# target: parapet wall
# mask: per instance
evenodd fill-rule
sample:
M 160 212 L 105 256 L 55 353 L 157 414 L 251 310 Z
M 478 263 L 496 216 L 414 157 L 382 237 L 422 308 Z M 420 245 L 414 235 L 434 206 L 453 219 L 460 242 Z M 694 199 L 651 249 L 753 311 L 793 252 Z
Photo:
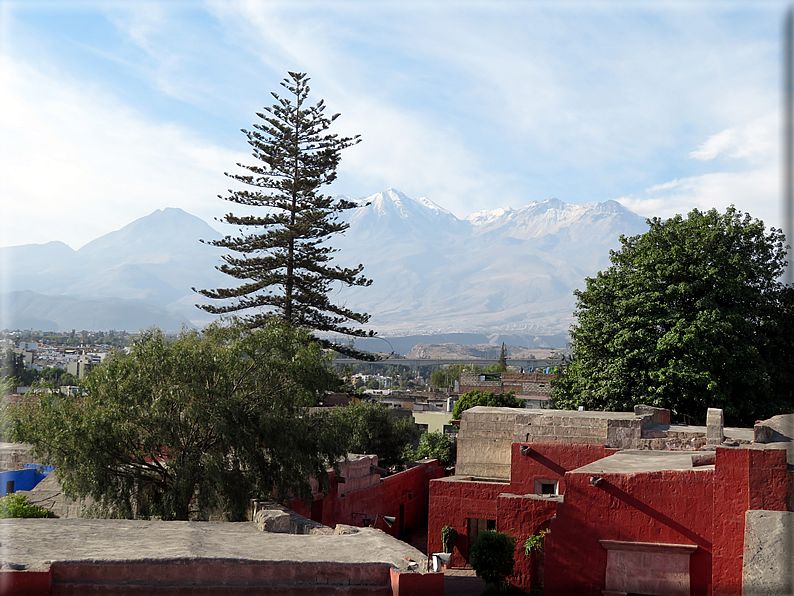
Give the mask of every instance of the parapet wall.
M 669 419 L 669 411 L 656 408 L 645 407 L 638 413 L 564 411 L 560 410 L 533 410 L 518 408 L 492 408 L 479 406 L 465 411 L 462 416 L 458 442 L 457 475 L 491 479 L 510 482 L 510 453 L 512 443 L 550 443 L 599 445 L 619 449 L 638 449 L 642 447 L 642 433 L 644 428 Z

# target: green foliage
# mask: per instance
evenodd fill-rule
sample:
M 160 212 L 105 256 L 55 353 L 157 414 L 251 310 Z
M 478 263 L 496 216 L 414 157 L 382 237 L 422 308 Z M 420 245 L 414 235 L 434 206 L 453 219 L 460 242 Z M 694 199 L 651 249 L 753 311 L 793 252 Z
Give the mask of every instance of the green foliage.
M 470 563 L 476 574 L 489 584 L 498 584 L 513 573 L 514 565 L 515 538 L 505 533 L 489 530 L 480 533 L 470 551 Z
M 52 517 L 52 513 L 48 510 L 42 507 L 29 503 L 26 496 L 12 493 L 4 497 L 0 497 L 0 519 L 13 518 L 43 518 Z
M 499 360 L 496 366 L 498 370 L 493 372 L 507 372 L 507 352 L 506 347 L 503 341 L 500 352 Z
M 443 550 L 446 553 L 452 553 L 457 537 L 457 531 L 453 528 L 447 525 L 442 527 L 441 534 L 441 538 Z
M 494 394 L 493 392 L 476 390 L 464 393 L 456 403 L 452 413 L 452 419 L 459 420 L 465 410 L 469 409 L 476 406 L 501 407 L 506 407 L 519 408 L 523 407 L 523 402 L 511 392 Z
M 202 518 L 217 507 L 231 520 L 244 519 L 249 498 L 309 497 L 311 476 L 327 484 L 327 468 L 345 453 L 341 436 L 326 415 L 309 413 L 305 408 L 316 404 L 318 393 L 336 384 L 338 378 L 330 372 L 320 346 L 305 332 L 271 320 L 261 330 L 247 331 L 241 326 L 213 325 L 203 333 L 185 332 L 170 344 L 156 329 L 143 333 L 128 355 L 115 353 L 89 374 L 84 383 L 85 395 L 41 394 L 39 400 L 21 404 L 15 412 L 15 433 L 17 440 L 33 443 L 36 456 L 54 466 L 66 492 L 73 496 L 90 495 L 113 516 L 160 516 L 166 519 Z
M 415 452 L 411 455 L 413 459 L 438 459 L 441 464 L 446 467 L 454 465 L 456 458 L 456 443 L 447 435 L 440 431 L 425 432 L 420 436 L 419 445 Z
M 473 367 L 463 364 L 454 364 L 443 368 L 439 368 L 433 371 L 430 377 L 430 384 L 435 387 L 442 389 L 452 388 L 456 380 L 459 380 L 461 372 L 466 372 L 469 368 L 473 368 L 477 369 L 476 365 Z
M 544 546 L 544 539 L 546 534 L 549 530 L 541 530 L 539 534 L 533 535 L 529 535 L 524 544 L 525 550 L 525 555 L 529 557 L 532 551 L 542 551 Z
M 10 381 L 13 386 L 29 386 L 36 380 L 34 371 L 25 369 L 24 356 L 13 351 L 13 349 L 9 348 L 2 354 L 2 362 L 0 362 L 0 379 L 6 379 Z
M 571 329 L 573 360 L 553 384 L 553 403 L 557 408 L 625 411 L 640 403 L 669 408 L 675 413 L 702 423 L 708 407 L 723 408 L 728 424 L 753 426 L 754 421 L 793 409 L 794 345 L 790 331 L 794 326 L 794 291 L 778 281 L 785 264 L 784 235 L 778 230 L 766 231 L 763 223 L 730 207 L 726 213 L 692 211 L 685 220 L 680 215 L 664 221 L 657 218 L 647 221 L 651 229 L 645 234 L 629 238 L 621 237 L 622 249 L 611 252 L 612 267 L 587 280 L 586 290 L 576 291 L 578 322 Z
M 239 237 L 228 236 L 210 243 L 230 250 L 219 270 L 244 283 L 229 288 L 199 291 L 202 295 L 214 299 L 232 301 L 221 305 L 199 305 L 203 309 L 211 313 L 255 312 L 244 317 L 248 325 L 254 327 L 261 326 L 269 314 L 275 314 L 289 324 L 320 331 L 363 337 L 374 333 L 346 325 L 348 321 L 367 323 L 369 316 L 329 302 L 328 294 L 340 284 L 347 286 L 368 286 L 372 282 L 361 275 L 363 264 L 351 269 L 332 265 L 333 248 L 326 243 L 331 236 L 344 232 L 350 225 L 338 220 L 340 212 L 356 206 L 352 202 L 325 196 L 319 192 L 322 187 L 334 181 L 342 149 L 360 142 L 357 135 L 353 139 L 326 132 L 339 114 L 326 118 L 322 99 L 315 106 L 308 103 L 309 79 L 304 73 L 291 73 L 281 84 L 288 93 L 286 99 L 273 92 L 275 103 L 257 115 L 261 121 L 253 125 L 254 131 L 244 131 L 258 163 L 252 166 L 240 165 L 247 173 L 228 176 L 254 189 L 231 191 L 226 200 L 248 207 L 265 208 L 260 214 L 237 216 L 229 212 L 222 221 L 241 229 Z M 334 349 L 343 353 L 352 352 L 344 346 L 334 345 Z
M 383 405 L 368 403 L 359 403 L 336 409 L 333 416 L 346 438 L 346 451 L 350 453 L 367 454 L 377 454 L 380 467 L 387 468 L 403 464 L 405 460 L 406 447 L 411 445 L 417 438 L 418 430 L 411 417 L 397 418 Z

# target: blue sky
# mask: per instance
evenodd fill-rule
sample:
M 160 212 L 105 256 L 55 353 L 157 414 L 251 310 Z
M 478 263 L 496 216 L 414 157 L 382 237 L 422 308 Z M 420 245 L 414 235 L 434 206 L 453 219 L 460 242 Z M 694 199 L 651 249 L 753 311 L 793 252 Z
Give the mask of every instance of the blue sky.
M 596 203 L 614 198 L 642 216 L 665 216 L 733 204 L 772 225 L 779 225 L 780 35 L 785 2 L 683 2 L 379 1 L 57 2 L 0 0 L 0 194 L 3 204 L 0 246 L 61 240 L 74 248 L 162 207 L 178 207 L 210 221 L 237 207 L 216 197 L 232 185 L 222 174 L 251 159 L 241 128 L 249 128 L 289 70 L 309 73 L 314 100 L 324 98 L 331 113 L 341 112 L 334 129 L 342 135 L 361 134 L 363 142 L 344 151 L 338 178 L 328 192 L 362 197 L 393 187 L 415 198 L 426 197 L 461 217 L 482 209 L 513 208 L 554 197 L 569 203 Z

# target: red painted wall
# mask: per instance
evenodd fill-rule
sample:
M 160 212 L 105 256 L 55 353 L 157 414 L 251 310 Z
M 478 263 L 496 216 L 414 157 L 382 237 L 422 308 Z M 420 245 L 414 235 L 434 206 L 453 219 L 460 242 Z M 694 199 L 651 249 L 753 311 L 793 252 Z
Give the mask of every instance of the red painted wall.
M 513 443 L 511 457 L 511 480 L 509 492 L 516 494 L 523 494 L 534 493 L 534 483 L 536 479 L 558 480 L 558 494 L 565 494 L 565 484 L 564 473 L 573 470 L 613 454 L 619 450 L 598 445 L 580 444 L 537 443 Z M 521 455 L 520 450 L 522 446 L 530 449 L 528 455 Z
M 442 480 L 435 480 L 430 483 L 430 508 L 428 520 L 428 553 L 442 552 L 441 530 L 446 524 L 457 531 L 457 540 L 450 563 L 451 567 L 462 567 L 466 565 L 470 546 L 468 542 L 468 518 L 496 520 L 498 516 L 497 497 L 504 492 L 509 492 L 509 484 L 505 483 L 466 481 L 455 481 L 451 478 Z
M 727 596 L 741 593 L 745 513 L 749 509 L 787 510 L 790 497 L 790 474 L 787 470 L 785 449 L 735 449 L 718 447 L 716 453 L 714 504 L 714 531 L 713 596 Z
M 49 596 L 52 592 L 52 575 L 50 570 L 42 571 L 20 571 L 4 570 L 0 572 L 0 595 L 7 596 Z
M 382 519 L 378 518 L 374 526 L 395 537 L 405 538 L 406 526 L 411 531 L 425 527 L 428 513 L 429 487 L 430 481 L 444 476 L 444 469 L 435 459 L 402 472 L 381 479 L 378 484 L 340 495 L 339 487 L 335 475 L 331 473 L 331 483 L 329 493 L 323 498 L 321 493 L 315 494 L 314 519 L 312 515 L 312 505 L 306 505 L 298 499 L 290 500 L 289 507 L 301 515 L 332 527 L 340 523 L 362 527 L 364 518 L 373 518 L 377 515 L 397 517 L 394 525 L 390 529 Z M 322 507 L 322 516 L 316 515 Z M 316 504 L 321 501 L 322 505 Z
M 511 534 L 516 540 L 515 562 L 514 573 L 508 578 L 511 584 L 527 592 L 533 587 L 542 583 L 541 570 L 543 564 L 542 560 L 545 556 L 545 550 L 541 553 L 533 552 L 528 558 L 525 553 L 524 543 L 529 535 L 537 534 L 542 528 L 547 528 L 550 521 L 556 513 L 557 501 L 546 498 L 535 499 L 516 495 L 504 494 L 499 497 L 497 502 L 498 514 L 497 531 Z
M 690 583 L 692 596 L 706 596 L 710 593 L 712 554 L 713 472 L 709 470 L 687 470 L 624 474 L 603 474 L 600 486 L 591 486 L 589 473 L 568 473 L 565 502 L 558 505 L 556 518 L 551 525 L 551 532 L 546 538 L 546 596 L 577 594 L 585 596 L 600 596 L 605 584 L 607 552 L 598 542 L 602 539 L 681 544 L 694 544 L 699 547 L 690 560 Z

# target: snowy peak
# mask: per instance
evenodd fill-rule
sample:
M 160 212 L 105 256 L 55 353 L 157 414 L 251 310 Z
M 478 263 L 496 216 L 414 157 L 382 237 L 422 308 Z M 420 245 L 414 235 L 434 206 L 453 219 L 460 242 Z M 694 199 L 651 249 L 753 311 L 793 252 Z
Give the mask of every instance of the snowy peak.
M 458 219 L 455 215 L 426 198 L 414 199 L 395 189 L 391 188 L 362 199 L 349 199 L 360 206 L 346 213 L 351 229 L 345 234 L 349 237 L 361 234 L 375 234 L 384 235 L 384 240 L 389 236 L 409 236 L 448 232 L 459 233 L 463 227 L 468 227 L 466 223 Z

